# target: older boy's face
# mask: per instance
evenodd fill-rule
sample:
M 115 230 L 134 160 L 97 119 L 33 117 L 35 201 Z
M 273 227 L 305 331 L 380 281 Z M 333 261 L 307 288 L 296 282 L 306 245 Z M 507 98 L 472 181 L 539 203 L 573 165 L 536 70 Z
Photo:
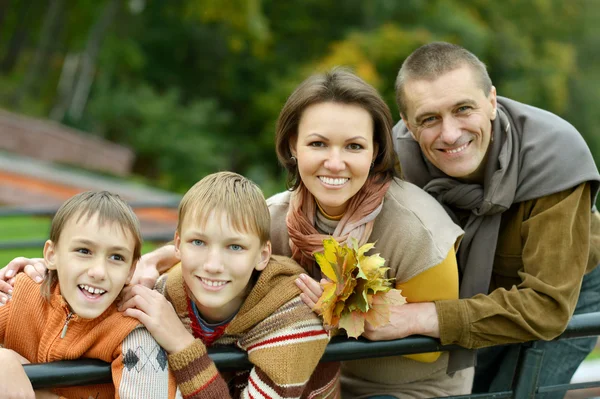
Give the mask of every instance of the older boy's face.
M 189 292 L 197 306 L 204 319 L 211 322 L 219 322 L 225 320 L 238 311 L 242 304 L 248 292 L 248 285 L 254 270 L 260 271 L 265 268 L 269 260 L 271 252 L 270 243 L 261 245 L 259 237 L 255 234 L 237 231 L 233 227 L 224 212 L 218 213 L 212 212 L 203 226 L 196 223 L 193 216 L 188 216 L 186 221 L 181 225 L 181 232 L 175 234 L 175 245 L 177 253 L 181 260 L 183 277 Z
M 86 216 L 77 221 L 78 215 L 70 218 L 65 224 L 57 244 L 48 240 L 43 252 L 49 269 L 57 271 L 61 294 L 74 313 L 80 317 L 88 319 L 100 316 L 115 300 L 130 277 L 133 271 L 132 264 L 135 241 L 132 234 L 123 230 L 120 225 L 113 223 L 99 224 L 97 214 L 86 220 Z
M 469 67 L 463 66 L 440 76 L 434 80 L 409 80 L 405 86 L 407 113 L 403 118 L 414 138 L 418 142 L 423 153 L 435 166 L 449 176 L 477 181 L 481 180 L 492 133 L 492 122 L 496 117 L 496 93 L 493 87 L 490 93 L 484 93 Z

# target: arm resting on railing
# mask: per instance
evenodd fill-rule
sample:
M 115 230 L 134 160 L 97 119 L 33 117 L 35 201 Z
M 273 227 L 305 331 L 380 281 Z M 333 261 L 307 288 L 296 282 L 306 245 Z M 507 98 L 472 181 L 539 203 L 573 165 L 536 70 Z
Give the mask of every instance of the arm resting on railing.
M 322 357 L 322 361 L 336 361 L 429 352 L 446 351 L 459 348 L 453 345 L 443 347 L 437 339 L 420 336 L 414 336 L 398 340 L 386 341 L 369 341 L 363 338 L 354 340 L 339 336 L 332 339 Z M 98 360 L 82 359 L 83 360 L 63 361 L 50 363 L 25 365 L 25 371 L 35 389 L 65 386 L 86 385 L 111 381 L 110 364 Z M 234 370 L 248 368 L 252 366 L 247 357 L 247 353 L 234 347 L 213 347 L 208 350 L 210 356 L 220 371 Z M 565 339 L 600 335 L 600 312 L 587 314 L 575 315 L 572 319 L 564 333 L 556 339 Z

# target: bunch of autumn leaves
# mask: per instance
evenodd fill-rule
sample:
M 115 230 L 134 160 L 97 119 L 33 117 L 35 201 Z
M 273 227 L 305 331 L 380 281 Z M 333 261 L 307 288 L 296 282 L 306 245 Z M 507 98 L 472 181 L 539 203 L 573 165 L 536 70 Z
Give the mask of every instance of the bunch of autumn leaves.
M 322 315 L 325 328 L 341 328 L 345 330 L 348 336 L 356 338 L 364 332 L 365 321 L 375 328 L 388 324 L 390 320 L 390 306 L 407 303 L 405 298 L 401 295 L 401 291 L 393 288 L 391 279 L 385 278 L 385 273 L 390 268 L 384 267 L 385 259 L 376 254 L 372 255 L 364 255 L 373 248 L 374 244 L 368 243 L 360 247 L 355 239 L 350 240 L 350 247 L 346 244 L 340 245 L 333 237 L 323 240 L 324 253 L 314 253 L 315 258 L 322 272 L 330 280 L 322 285 L 324 291 L 314 309 Z

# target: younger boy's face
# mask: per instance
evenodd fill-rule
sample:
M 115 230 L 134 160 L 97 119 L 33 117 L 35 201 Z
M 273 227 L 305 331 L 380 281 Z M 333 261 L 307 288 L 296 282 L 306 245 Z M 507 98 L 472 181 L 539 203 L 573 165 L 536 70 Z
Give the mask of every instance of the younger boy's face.
M 267 266 L 271 253 L 270 243 L 261 245 L 259 237 L 255 234 L 237 231 L 231 225 L 226 214 L 222 212 L 216 215 L 213 211 L 207 219 L 204 226 L 199 225 L 190 216 L 181 226 L 180 233 L 175 233 L 175 243 L 176 251 L 181 260 L 183 277 L 189 292 L 203 317 L 208 322 L 219 322 L 225 320 L 238 311 L 242 304 L 248 292 L 248 285 L 254 270 L 261 271 Z
M 119 224 L 115 223 L 100 224 L 96 214 L 88 219 L 84 216 L 77 222 L 78 214 L 66 221 L 57 244 L 47 240 L 44 250 L 44 255 L 49 269 L 57 271 L 61 294 L 74 313 L 83 318 L 90 319 L 100 316 L 115 300 L 124 286 L 129 280 L 134 269 L 132 264 L 135 241 L 132 234 L 123 230 Z

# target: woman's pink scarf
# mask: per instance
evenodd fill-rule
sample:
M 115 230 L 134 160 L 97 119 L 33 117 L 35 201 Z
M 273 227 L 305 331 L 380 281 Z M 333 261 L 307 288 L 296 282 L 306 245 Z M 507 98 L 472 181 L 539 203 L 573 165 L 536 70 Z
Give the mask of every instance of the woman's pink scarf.
M 302 182 L 299 187 L 292 193 L 289 208 L 286 219 L 290 240 L 290 246 L 292 253 L 292 258 L 302 265 L 313 278 L 320 279 L 321 275 L 313 257 L 313 253 L 323 251 L 323 240 L 330 236 L 319 233 L 315 226 L 315 221 L 317 205 L 313 196 Z M 350 237 L 357 239 L 359 246 L 365 244 L 372 232 L 375 219 L 382 209 L 384 196 L 387 191 L 391 181 L 381 184 L 376 182 L 378 176 L 372 176 L 367 180 L 362 188 L 350 199 L 347 209 L 332 235 L 341 244 L 345 243 Z

